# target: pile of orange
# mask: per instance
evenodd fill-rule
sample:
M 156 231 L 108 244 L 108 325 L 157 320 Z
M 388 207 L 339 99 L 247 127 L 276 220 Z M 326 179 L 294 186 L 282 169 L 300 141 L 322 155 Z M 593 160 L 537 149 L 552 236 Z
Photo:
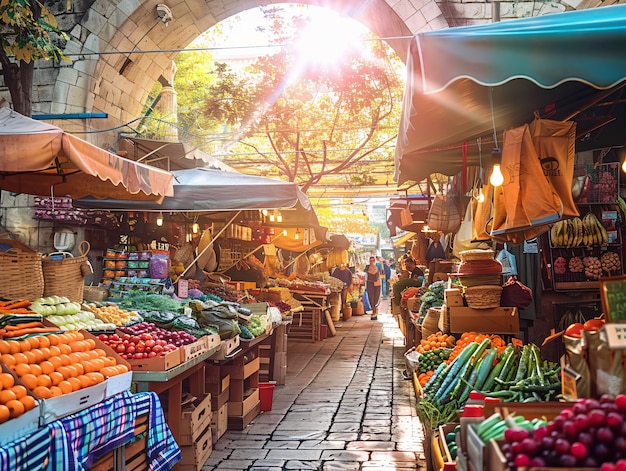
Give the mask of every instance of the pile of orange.
M 35 406 L 32 396 L 20 393 L 28 387 L 38 399 L 48 399 L 95 385 L 110 377 L 127 372 L 128 368 L 122 364 L 118 364 L 115 358 L 107 355 L 106 351 L 96 347 L 96 342 L 90 338 L 85 339 L 82 333 L 73 331 L 64 333 L 36 336 L 21 340 L 0 340 L 0 361 L 12 370 L 26 387 L 11 384 L 7 386 L 14 377 L 7 372 L 0 391 L 0 403 L 9 409 L 9 417 L 17 416 Z M 13 402 L 9 405 L 5 402 L 21 400 L 25 403 L 20 413 L 20 407 Z M 6 413 L 0 406 L 0 424 Z M 11 388 L 18 388 L 20 396 Z M 11 392 L 17 397 L 13 399 Z
M 36 399 L 31 395 L 29 395 L 27 389 L 22 385 L 15 384 L 14 376 L 6 372 L 0 372 L 0 423 L 4 423 L 11 418 L 17 417 L 21 415 L 25 412 L 36 407 Z
M 426 338 L 421 339 L 420 344 L 416 346 L 416 350 L 418 353 L 422 353 L 440 348 L 452 348 L 455 346 L 456 340 L 454 336 L 443 333 L 441 331 L 431 334 Z

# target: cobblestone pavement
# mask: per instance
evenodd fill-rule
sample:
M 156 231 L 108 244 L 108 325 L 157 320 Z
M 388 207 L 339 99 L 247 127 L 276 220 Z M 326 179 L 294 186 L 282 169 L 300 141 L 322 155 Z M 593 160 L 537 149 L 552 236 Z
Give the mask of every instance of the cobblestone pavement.
M 388 302 L 384 299 L 377 322 L 370 320 L 370 315 L 354 316 L 346 321 L 336 321 L 336 335 L 319 342 L 309 342 L 293 339 L 288 342 L 286 384 L 275 387 L 272 411 L 261 413 L 244 431 L 228 431 L 217 443 L 202 471 L 224 470 L 255 471 L 294 470 L 359 471 L 426 470 L 423 449 L 423 431 L 415 410 L 415 396 L 411 381 L 403 380 L 405 342 L 395 319 L 388 311 Z

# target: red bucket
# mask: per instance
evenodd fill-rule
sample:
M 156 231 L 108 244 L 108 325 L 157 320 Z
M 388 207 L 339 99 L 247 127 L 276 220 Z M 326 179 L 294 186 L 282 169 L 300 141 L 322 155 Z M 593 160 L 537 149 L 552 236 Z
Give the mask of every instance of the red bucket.
M 275 385 L 271 383 L 258 383 L 259 392 L 260 406 L 260 410 L 263 412 L 272 410 L 273 394 Z

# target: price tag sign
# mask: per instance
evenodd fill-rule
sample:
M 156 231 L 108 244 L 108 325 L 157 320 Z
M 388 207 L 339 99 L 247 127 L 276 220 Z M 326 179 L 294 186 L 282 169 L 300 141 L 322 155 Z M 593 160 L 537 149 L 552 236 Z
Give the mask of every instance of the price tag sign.
M 186 299 L 188 296 L 188 280 L 184 279 L 179 279 L 177 283 L 178 293 L 179 294 L 177 294 L 179 298 Z
M 614 323 L 626 323 L 626 277 L 615 277 L 600 280 L 600 291 L 603 311 L 607 322 Z
M 609 348 L 614 349 L 626 349 L 626 324 L 618 324 L 608 323 L 603 326 L 605 331 Z

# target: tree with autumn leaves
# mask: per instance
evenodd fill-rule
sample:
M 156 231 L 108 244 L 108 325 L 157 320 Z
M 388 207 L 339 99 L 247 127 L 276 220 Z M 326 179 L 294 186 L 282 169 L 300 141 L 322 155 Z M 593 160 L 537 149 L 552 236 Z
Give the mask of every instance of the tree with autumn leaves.
M 59 61 L 64 60 L 69 60 L 52 38 L 53 35 L 60 40 L 67 40 L 67 35 L 58 29 L 56 18 L 51 13 L 42 3 L 36 0 L 0 0 L 0 7 L 0 61 L 4 83 L 9 90 L 14 110 L 26 116 L 32 116 L 32 94 L 34 67 L 34 62 L 39 59 Z

